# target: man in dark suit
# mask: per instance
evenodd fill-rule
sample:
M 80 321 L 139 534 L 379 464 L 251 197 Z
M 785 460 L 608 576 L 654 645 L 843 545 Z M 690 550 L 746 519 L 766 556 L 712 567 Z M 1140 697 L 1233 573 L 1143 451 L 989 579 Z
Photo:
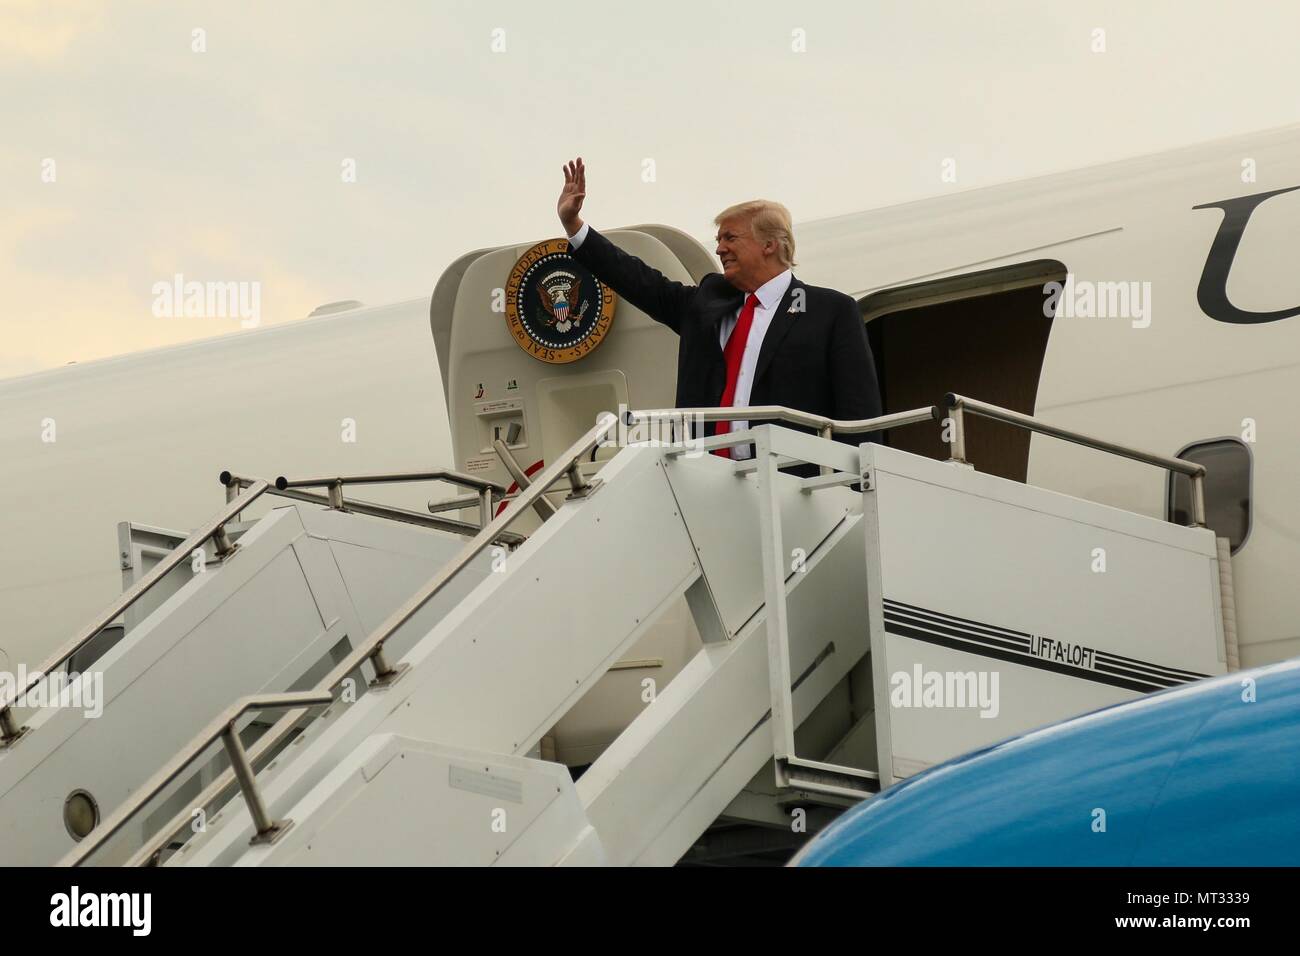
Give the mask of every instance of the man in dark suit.
M 556 208 L 570 242 L 570 254 L 621 296 L 680 336 L 675 404 L 680 408 L 781 405 L 840 420 L 872 418 L 881 414 L 881 402 L 874 364 L 858 305 L 848 294 L 805 284 L 793 276 L 794 244 L 789 212 L 779 203 L 757 200 L 733 206 L 719 214 L 716 252 L 724 271 L 705 275 L 697 287 L 674 281 L 618 247 L 582 221 L 579 215 L 585 195 L 585 167 L 580 157 L 564 166 L 565 183 Z M 733 458 L 751 457 L 752 445 L 733 449 Z M 850 435 L 842 439 L 855 445 L 875 435 Z M 720 423 L 710 434 L 729 431 L 727 423 Z M 744 421 L 732 424 L 732 431 L 749 427 Z

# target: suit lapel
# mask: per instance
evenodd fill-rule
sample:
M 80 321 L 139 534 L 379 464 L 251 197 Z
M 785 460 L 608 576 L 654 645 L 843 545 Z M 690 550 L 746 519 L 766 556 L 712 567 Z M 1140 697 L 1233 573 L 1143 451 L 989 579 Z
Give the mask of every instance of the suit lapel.
M 720 339 L 720 328 L 725 319 L 736 314 L 742 306 L 745 294 L 727 284 L 724 289 L 729 290 L 718 296 L 711 305 L 706 317 L 705 325 L 707 337 L 712 344 L 712 350 L 716 352 L 716 361 L 723 362 L 723 351 Z
M 721 324 L 726 317 L 735 314 L 743 305 L 744 293 L 735 289 L 728 284 L 724 287 L 726 291 L 717 297 L 708 316 L 708 324 L 716 338 Z
M 764 337 L 756 365 L 753 386 L 758 384 L 785 336 L 796 321 L 798 315 L 789 311 L 795 288 L 802 288 L 803 284 L 792 275 L 791 281 L 772 318 Z M 802 297 L 806 306 L 806 293 Z

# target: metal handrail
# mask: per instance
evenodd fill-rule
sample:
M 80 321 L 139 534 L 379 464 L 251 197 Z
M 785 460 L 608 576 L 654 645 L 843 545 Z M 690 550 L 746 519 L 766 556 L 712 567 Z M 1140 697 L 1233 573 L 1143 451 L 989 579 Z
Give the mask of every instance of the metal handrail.
M 0 751 L 12 746 L 28 729 L 16 727 L 12 710 L 17 701 L 50 673 L 64 664 L 102 630 L 139 600 L 166 575 L 210 539 L 215 539 L 218 557 L 225 557 L 234 549 L 223 526 L 270 489 L 268 481 L 252 481 L 244 494 L 227 502 L 223 508 L 171 551 L 147 574 L 128 589 L 71 640 L 58 650 L 33 672 L 25 686 L 12 689 L 8 697 L 0 696 Z
M 866 419 L 838 420 L 782 406 L 755 406 L 746 408 L 718 407 L 691 409 L 659 409 L 628 412 L 627 418 L 631 420 L 641 419 L 647 421 L 664 420 L 671 422 L 682 420 L 685 433 L 685 421 L 689 417 L 700 423 L 741 420 L 748 422 L 763 421 L 779 421 L 816 429 L 819 437 L 832 440 L 834 433 L 859 434 L 885 430 L 938 418 L 938 408 L 931 406 Z M 823 465 L 820 470 L 822 475 L 829 475 L 833 469 Z M 737 444 L 737 442 L 714 443 L 718 446 Z
M 743 408 L 723 407 L 676 409 L 659 409 L 628 411 L 628 417 L 633 419 L 674 421 L 689 418 L 699 422 L 742 421 L 779 421 L 817 429 L 821 437 L 830 437 L 832 433 L 857 434 L 883 430 L 934 419 L 937 410 L 932 406 L 865 419 L 839 420 L 782 406 L 767 405 Z
M 968 411 L 977 416 L 1001 422 L 1129 459 L 1156 466 L 1189 477 L 1192 488 L 1192 527 L 1205 527 L 1204 465 L 1183 459 L 1163 456 L 1118 444 L 1046 423 L 1024 414 L 949 392 L 941 403 L 951 411 L 952 431 L 948 443 L 950 447 L 950 460 L 966 464 L 964 412 Z
M 135 793 L 131 800 L 121 806 L 59 862 L 59 866 L 77 865 L 116 835 L 140 807 L 155 797 L 216 739 L 222 738 L 237 778 L 257 827 L 259 837 L 284 829 L 288 821 L 272 821 L 266 811 L 234 724 L 246 713 L 253 710 L 301 708 L 332 703 L 333 695 L 326 692 L 288 692 L 284 693 L 246 696 L 235 701 L 216 717 Z
M 498 438 L 493 440 L 493 447 L 503 465 L 511 476 L 516 486 L 521 492 L 527 489 L 531 483 L 525 469 L 518 463 L 506 442 Z M 537 499 L 534 505 L 534 509 L 542 521 L 546 521 L 555 514 L 556 509 L 544 496 Z
M 218 479 L 227 489 L 227 503 L 218 514 L 203 524 L 170 552 L 148 573 L 128 589 L 71 640 L 33 671 L 24 687 L 13 687 L 7 698 L 0 694 L 0 751 L 9 748 L 25 734 L 28 728 L 17 726 L 12 710 L 16 703 L 48 674 L 63 665 L 114 620 L 131 607 L 198 548 L 210 539 L 215 540 L 218 557 L 224 558 L 236 548 L 226 535 L 225 525 L 266 493 L 328 506 L 334 502 L 328 497 L 292 490 L 331 482 L 372 483 L 429 480 L 442 480 L 473 488 L 485 494 L 505 493 L 506 488 L 498 483 L 449 470 L 429 472 L 290 481 L 281 476 L 274 487 L 263 479 L 222 472 Z M 392 506 L 349 499 L 346 504 L 354 512 L 466 535 L 479 533 L 480 527 L 466 522 L 420 514 Z M 526 536 L 507 531 L 497 539 L 506 546 L 517 547 L 526 540 Z
M 466 536 L 471 536 L 481 531 L 481 526 L 455 519 L 438 517 L 374 502 L 348 498 L 342 501 L 347 510 L 359 514 L 387 519 Z M 314 494 L 289 488 L 282 490 L 272 486 L 266 493 L 274 496 L 328 506 L 332 503 L 327 496 Z M 222 473 L 220 480 L 229 487 L 242 487 L 258 479 L 227 472 Z M 526 536 L 512 531 L 500 535 L 499 542 L 511 547 L 517 547 L 527 540 Z M 457 507 L 476 506 L 479 502 L 479 496 L 464 499 L 464 504 L 457 503 Z M 503 500 L 512 500 L 511 496 L 505 495 Z
M 478 507 L 481 498 L 477 495 L 463 495 L 458 497 L 438 500 L 429 500 L 427 510 L 432 514 Z M 517 496 L 517 492 L 508 492 L 496 499 L 497 503 L 513 501 Z M 477 531 L 480 526 L 473 525 L 466 522 L 465 525 Z
M 383 657 L 383 644 L 477 556 L 496 541 L 505 530 L 556 482 L 567 477 L 576 496 L 589 493 L 593 486 L 581 477 L 579 462 L 617 427 L 616 416 L 606 413 L 601 415 L 598 423 L 571 446 L 562 457 L 538 474 L 532 484 L 515 498 L 513 505 L 483 528 L 454 558 L 316 684 L 315 691 L 332 693 L 333 689 L 368 660 L 377 674 L 370 685 L 376 689 L 389 686 L 400 677 L 406 665 L 393 669 Z M 248 765 L 253 768 L 286 738 L 306 712 L 306 708 L 298 708 L 285 714 L 255 742 L 247 752 Z M 128 859 L 128 865 L 139 865 L 147 862 L 180 831 L 186 827 L 191 817 L 190 812 L 180 812 Z M 206 806 L 224 798 L 237 780 L 234 767 L 225 771 L 195 798 L 193 806 Z M 138 812 L 146 801 L 134 799 L 118 809 L 124 820 Z M 63 861 L 70 865 L 79 865 L 91 851 L 80 846 Z
M 345 484 L 401 483 L 433 480 L 446 482 L 473 489 L 477 492 L 480 515 L 480 527 L 484 527 L 490 522 L 494 508 L 494 500 L 505 494 L 507 489 L 500 483 L 452 470 L 442 469 L 431 472 L 391 473 L 291 480 L 283 476 L 276 478 L 276 488 L 281 491 L 294 488 L 323 487 L 327 489 L 329 507 L 343 511 L 344 505 L 342 491 Z
M 504 495 L 506 488 L 500 483 L 451 470 L 444 469 L 427 472 L 393 473 L 301 479 L 290 480 L 282 476 L 276 479 L 276 489 L 315 487 L 328 487 L 332 485 L 398 483 L 438 480 L 479 491 L 490 489 Z

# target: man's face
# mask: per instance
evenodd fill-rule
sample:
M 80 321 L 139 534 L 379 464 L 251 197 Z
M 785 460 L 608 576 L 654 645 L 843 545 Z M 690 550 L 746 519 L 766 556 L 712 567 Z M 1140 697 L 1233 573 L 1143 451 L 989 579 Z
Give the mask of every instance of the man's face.
M 765 274 L 771 270 L 772 256 L 764 256 L 764 244 L 753 237 L 750 221 L 744 218 L 734 217 L 723 221 L 718 226 L 716 253 L 722 265 L 724 277 L 736 288 L 746 292 L 753 292 L 769 277 Z

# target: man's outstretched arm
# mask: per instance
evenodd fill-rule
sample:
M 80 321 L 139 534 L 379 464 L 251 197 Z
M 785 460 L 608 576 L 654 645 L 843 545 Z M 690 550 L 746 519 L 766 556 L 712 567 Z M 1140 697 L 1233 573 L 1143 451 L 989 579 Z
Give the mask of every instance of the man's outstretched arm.
M 698 288 L 668 278 L 638 258 L 623 251 L 581 219 L 579 213 L 586 193 L 585 168 L 579 157 L 564 166 L 565 183 L 557 205 L 557 212 L 570 242 L 570 253 L 617 293 L 650 316 L 680 334 L 680 321 Z

